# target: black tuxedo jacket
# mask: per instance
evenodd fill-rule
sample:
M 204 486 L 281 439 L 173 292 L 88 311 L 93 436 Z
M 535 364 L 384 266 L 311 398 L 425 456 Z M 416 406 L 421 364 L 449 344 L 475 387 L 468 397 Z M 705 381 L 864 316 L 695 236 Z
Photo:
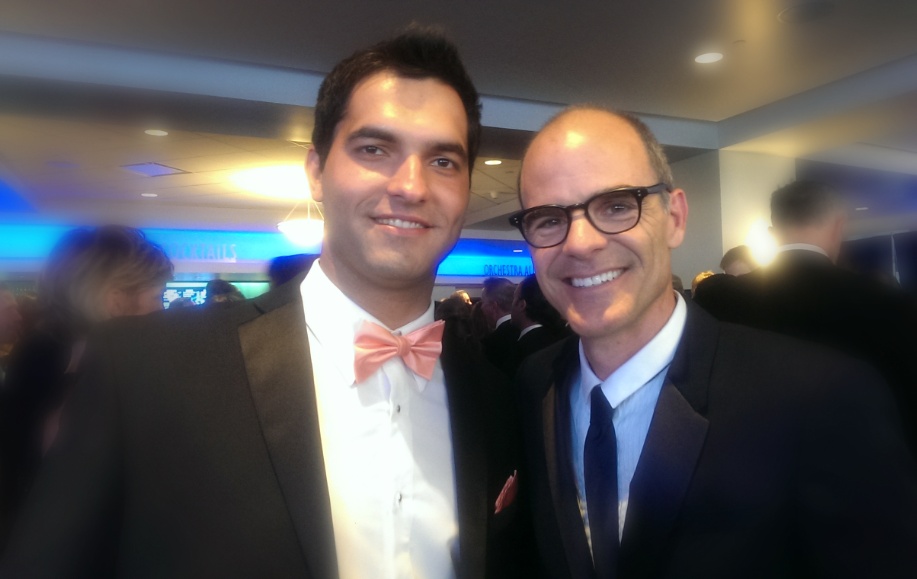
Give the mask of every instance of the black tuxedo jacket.
M 543 349 L 548 347 L 558 341 L 563 337 L 561 333 L 552 330 L 544 326 L 541 326 L 530 331 L 520 338 L 513 344 L 508 357 L 503 363 L 502 368 L 507 375 L 514 376 L 525 359 L 531 355 Z
M 888 400 L 869 368 L 787 339 L 730 324 L 721 324 L 695 306 L 689 306 L 686 328 L 660 395 L 631 487 L 620 553 L 618 579 L 659 578 L 917 577 L 917 479 Z M 575 385 L 579 364 L 576 339 L 569 339 L 527 360 L 517 375 L 528 464 L 525 474 L 532 480 L 532 507 L 541 563 L 548 577 L 584 579 L 595 575 L 578 505 L 570 457 L 569 389 Z
M 490 363 L 498 368 L 502 368 L 512 354 L 513 348 L 519 336 L 519 329 L 509 320 L 502 324 L 480 341 L 485 355 Z
M 98 338 L 84 381 L 78 387 L 63 431 L 43 470 L 5 556 L 2 577 L 143 577 L 335 578 L 337 574 L 334 538 L 300 288 L 301 277 L 255 300 L 221 307 L 164 312 L 144 319 L 122 320 Z M 510 388 L 496 387 L 504 378 L 447 324 L 442 357 L 452 429 L 458 511 L 460 559 L 456 563 L 458 578 L 524 576 L 532 546 L 525 541 L 527 512 L 517 501 L 495 515 L 495 501 L 507 479 L 521 463 Z
M 699 285 L 695 301 L 720 320 L 772 331 L 827 345 L 869 362 L 881 373 L 893 391 L 912 451 L 917 456 L 917 331 L 917 307 L 901 292 L 865 276 L 848 271 L 831 263 L 827 257 L 812 251 L 794 250 L 780 253 L 772 265 L 739 277 L 715 276 Z

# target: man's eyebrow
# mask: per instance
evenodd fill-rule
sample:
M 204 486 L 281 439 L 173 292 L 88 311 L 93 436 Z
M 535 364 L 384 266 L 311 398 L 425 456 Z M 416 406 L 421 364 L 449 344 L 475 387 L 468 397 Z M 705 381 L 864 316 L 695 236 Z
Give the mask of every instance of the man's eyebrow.
M 460 156 L 462 160 L 467 160 L 467 154 L 466 149 L 462 144 L 455 142 L 435 142 L 431 144 L 431 150 L 440 153 L 452 153 Z
M 390 131 L 376 127 L 361 127 L 347 136 L 347 141 L 350 142 L 360 139 L 372 139 L 389 142 L 393 142 L 396 141 L 395 135 Z

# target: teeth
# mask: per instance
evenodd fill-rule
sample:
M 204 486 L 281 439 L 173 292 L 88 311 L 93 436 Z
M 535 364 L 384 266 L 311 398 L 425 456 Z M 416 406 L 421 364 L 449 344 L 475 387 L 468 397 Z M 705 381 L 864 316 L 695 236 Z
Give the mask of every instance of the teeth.
M 378 219 L 377 222 L 384 225 L 389 225 L 397 228 L 408 229 L 416 229 L 423 228 L 423 225 L 415 222 L 406 221 L 398 219 Z
M 623 270 L 615 270 L 585 278 L 571 278 L 571 284 L 575 287 L 590 287 L 602 284 L 611 281 L 620 275 Z

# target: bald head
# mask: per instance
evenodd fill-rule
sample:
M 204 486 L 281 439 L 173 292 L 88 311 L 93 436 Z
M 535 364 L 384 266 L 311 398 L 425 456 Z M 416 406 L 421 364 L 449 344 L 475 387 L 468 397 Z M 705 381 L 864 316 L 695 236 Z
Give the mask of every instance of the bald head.
M 632 114 L 592 105 L 577 105 L 565 109 L 548 121 L 529 145 L 523 158 L 519 185 L 521 202 L 522 182 L 526 160 L 538 141 L 544 139 L 553 139 L 553 145 L 561 141 L 572 149 L 586 145 L 586 137 L 589 132 L 600 132 L 604 130 L 627 133 L 629 129 L 640 140 L 645 159 L 655 172 L 655 181 L 672 185 L 673 177 L 664 150 L 645 123 Z M 667 191 L 662 196 L 665 205 L 669 204 Z

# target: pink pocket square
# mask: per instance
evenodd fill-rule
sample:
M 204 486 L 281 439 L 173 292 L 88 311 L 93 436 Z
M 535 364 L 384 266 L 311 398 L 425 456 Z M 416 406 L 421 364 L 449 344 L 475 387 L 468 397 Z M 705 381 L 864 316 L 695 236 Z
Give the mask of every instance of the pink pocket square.
M 515 499 L 517 492 L 518 485 L 517 472 L 515 469 L 513 475 L 508 478 L 496 500 L 494 514 L 498 514 L 504 509 L 511 505 Z

